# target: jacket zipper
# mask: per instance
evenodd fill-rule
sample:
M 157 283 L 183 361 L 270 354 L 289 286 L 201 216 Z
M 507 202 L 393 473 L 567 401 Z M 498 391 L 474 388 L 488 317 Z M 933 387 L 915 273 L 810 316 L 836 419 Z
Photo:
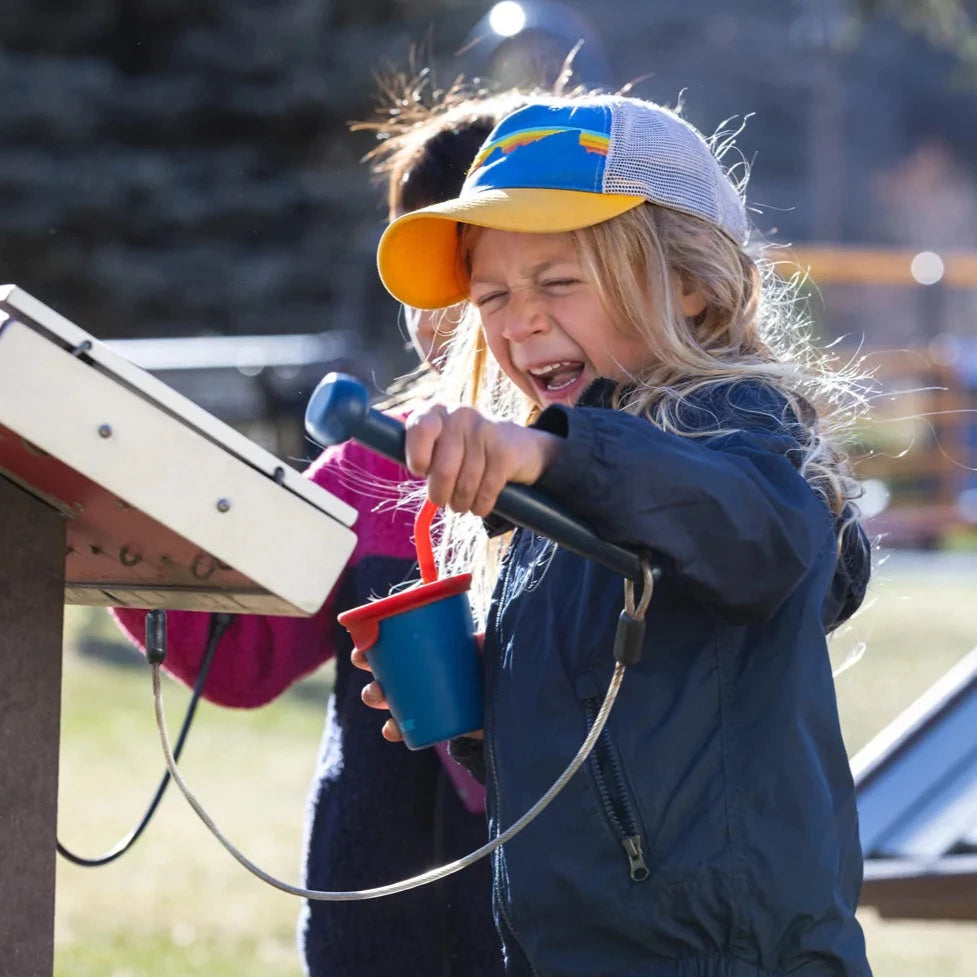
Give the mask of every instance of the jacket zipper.
M 606 817 L 614 833 L 625 852 L 631 880 L 637 882 L 645 881 L 651 874 L 645 861 L 642 835 L 640 831 L 618 757 L 606 725 L 588 758 Z M 584 701 L 588 729 L 592 728 L 600 705 L 599 699 L 591 698 Z
M 495 891 L 495 897 L 499 911 L 509 936 L 518 948 L 524 960 L 529 967 L 533 977 L 537 977 L 537 972 L 523 946 L 510 917 L 507 904 L 500 891 Z M 488 768 L 491 772 L 492 785 L 495 793 L 497 810 L 501 808 L 501 803 L 499 783 L 496 772 L 494 748 L 487 729 L 485 743 L 486 743 L 488 756 Z M 494 863 L 501 855 L 501 851 L 497 849 L 491 856 Z M 496 882 L 493 878 L 493 889 L 496 889 Z
M 493 667 L 491 685 L 488 691 L 487 700 L 488 707 L 485 718 L 484 743 L 487 761 L 487 773 L 491 778 L 491 783 L 495 798 L 495 803 L 497 814 L 501 809 L 501 792 L 497 772 L 493 738 L 491 734 L 491 727 L 493 723 L 492 707 L 496 686 L 498 669 Z M 512 923 L 506 904 L 500 893 L 496 891 L 496 900 L 500 914 L 510 937 L 519 949 L 533 976 L 537 977 L 537 971 L 529 959 Z M 502 572 L 502 578 L 499 593 L 499 607 L 504 606 L 507 600 L 513 562 L 513 553 L 517 542 L 515 537 L 510 546 L 508 557 Z M 497 623 L 496 613 L 491 614 L 486 622 L 486 632 Z M 500 850 L 496 850 L 491 857 L 494 863 L 501 855 Z M 493 877 L 493 890 L 497 884 Z

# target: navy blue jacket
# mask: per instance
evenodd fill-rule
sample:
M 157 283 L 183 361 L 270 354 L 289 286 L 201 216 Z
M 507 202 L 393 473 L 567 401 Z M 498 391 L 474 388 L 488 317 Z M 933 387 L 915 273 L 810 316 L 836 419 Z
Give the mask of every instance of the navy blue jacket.
M 862 879 L 854 790 L 840 730 L 825 630 L 859 606 L 869 571 L 868 547 L 858 526 L 846 531 L 840 560 L 837 525 L 797 469 L 802 453 L 784 401 L 760 385 L 738 383 L 701 400 L 690 428 L 734 428 L 737 433 L 693 438 L 665 433 L 646 420 L 599 407 L 549 408 L 539 425 L 565 438 L 538 486 L 592 523 L 606 540 L 655 552 L 665 571 L 649 607 L 642 660 L 627 670 L 616 705 L 591 760 L 540 818 L 496 853 L 493 903 L 510 974 L 519 977 L 772 977 L 861 977 L 870 973 L 854 912 Z M 486 754 L 490 831 L 494 837 L 530 807 L 568 764 L 591 724 L 611 678 L 613 636 L 624 593 L 620 577 L 521 529 L 514 535 L 490 609 L 485 650 L 487 675 Z
M 377 712 L 364 706 L 359 695 L 371 675 L 350 665 L 351 642 L 347 631 L 336 623 L 336 678 L 307 814 L 305 883 L 314 889 L 339 890 L 367 888 L 409 877 L 463 856 L 486 842 L 485 817 L 465 810 L 434 749 L 411 752 L 380 738 Z M 299 935 L 307 977 L 502 977 L 502 962 L 487 895 L 492 880 L 486 860 L 441 881 L 403 893 L 365 902 L 307 902 L 300 922 Z M 387 593 L 393 581 L 417 579 L 416 565 L 392 557 L 370 556 L 345 572 L 335 604 L 339 609 L 360 606 L 377 593 Z M 398 798 L 396 823 L 391 820 L 390 798 Z

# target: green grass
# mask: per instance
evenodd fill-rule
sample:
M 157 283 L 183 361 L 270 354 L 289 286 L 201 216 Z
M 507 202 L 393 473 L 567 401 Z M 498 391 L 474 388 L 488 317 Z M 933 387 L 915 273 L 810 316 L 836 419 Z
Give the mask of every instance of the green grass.
M 243 977 L 300 977 L 294 930 L 299 901 L 270 888 L 247 874 L 217 845 L 174 788 L 151 826 L 129 854 L 107 868 L 90 870 L 58 861 L 55 966 L 56 977 Z M 79 642 L 114 640 L 115 632 L 103 612 L 69 607 L 66 627 L 59 829 L 62 842 L 82 853 L 94 854 L 113 844 L 141 814 L 163 767 L 153 719 L 149 671 L 137 658 L 136 667 L 111 666 L 77 650 Z M 316 754 L 330 678 L 324 670 L 269 707 L 254 711 L 233 711 L 201 706 L 182 764 L 187 779 L 225 832 L 263 867 L 289 881 L 298 881 L 304 804 Z M 842 719 L 849 750 L 855 752 L 977 642 L 977 560 L 949 573 L 922 566 L 907 570 L 896 559 L 879 571 L 868 606 L 831 643 L 836 664 L 864 644 L 864 657 L 836 680 Z M 977 924 L 882 921 L 869 909 L 861 913 L 876 977 L 963 977 L 972 973 Z M 188 693 L 169 680 L 163 687 L 171 735 L 175 735 Z
M 57 861 L 55 974 L 62 977 L 150 977 L 158 975 L 298 977 L 300 971 L 294 933 L 299 900 L 272 889 L 248 874 L 218 846 L 172 784 L 153 822 L 129 853 L 108 867 L 88 869 Z M 255 711 L 222 710 L 202 702 L 181 765 L 187 780 L 225 833 L 262 867 L 288 881 L 298 882 L 305 795 L 312 775 L 330 682 L 325 670 L 273 704 Z M 162 772 L 163 762 L 153 716 L 150 672 L 137 654 L 135 667 L 119 667 L 77 652 L 74 647 L 94 630 L 101 640 L 113 633 L 102 612 L 69 607 L 66 624 L 67 644 L 64 667 L 59 836 L 67 848 L 89 857 L 111 847 L 140 816 Z M 165 681 L 164 694 L 171 737 L 175 737 L 189 694 L 177 682 Z
M 977 560 L 969 570 L 964 563 L 956 563 L 959 573 L 922 569 L 914 573 L 901 570 L 898 556 L 878 569 L 863 609 L 831 639 L 831 655 L 837 668 L 852 653 L 864 652 L 861 660 L 837 677 L 836 685 L 843 728 L 849 753 L 853 755 L 892 719 L 977 644 Z

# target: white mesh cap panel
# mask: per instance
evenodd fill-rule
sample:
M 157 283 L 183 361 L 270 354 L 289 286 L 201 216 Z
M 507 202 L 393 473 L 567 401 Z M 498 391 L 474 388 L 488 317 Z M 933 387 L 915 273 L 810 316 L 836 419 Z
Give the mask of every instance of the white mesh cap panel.
M 651 103 L 617 97 L 608 101 L 612 114 L 609 150 L 605 166 L 603 191 L 608 193 L 642 195 L 651 202 L 699 217 L 718 227 L 738 243 L 744 243 L 748 234 L 748 224 L 743 201 L 700 133 L 689 124 L 668 110 Z

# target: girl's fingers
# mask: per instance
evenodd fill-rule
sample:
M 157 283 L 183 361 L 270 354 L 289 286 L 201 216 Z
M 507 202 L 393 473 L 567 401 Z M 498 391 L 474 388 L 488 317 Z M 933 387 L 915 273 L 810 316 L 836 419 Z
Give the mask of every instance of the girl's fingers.
M 505 485 L 507 480 L 500 468 L 486 465 L 483 470 L 482 478 L 477 490 L 471 499 L 468 508 L 474 515 L 484 518 L 488 516 L 494 508 L 499 495 Z
M 449 505 L 456 511 L 485 516 L 491 511 L 503 486 L 509 481 L 531 484 L 539 478 L 553 458 L 562 440 L 557 436 L 506 422 L 496 422 L 484 417 L 472 408 L 462 407 L 448 411 L 444 406 L 436 405 L 409 418 L 406 442 L 407 466 L 414 475 L 427 478 L 429 499 L 439 506 Z
M 372 671 L 368 663 L 365 652 L 355 648 L 351 651 L 351 662 L 355 667 L 365 671 Z
M 465 500 L 465 510 L 484 518 L 494 509 L 498 496 L 508 481 L 513 480 L 521 462 L 517 437 L 524 430 L 514 425 L 485 422 L 479 427 L 477 445 L 478 481 L 473 490 Z
M 465 455 L 448 504 L 455 512 L 464 512 L 473 511 L 473 503 L 480 493 L 487 475 L 487 460 L 483 443 L 477 438 L 466 443 Z
M 447 417 L 432 451 L 430 463 L 427 474 L 428 496 L 436 505 L 442 506 L 449 503 L 453 498 L 459 476 L 465 463 L 468 446 L 466 442 L 465 432 L 456 415 Z
M 361 699 L 365 705 L 375 709 L 389 710 L 389 706 L 384 696 L 382 689 L 378 683 L 374 681 L 366 684 L 361 691 Z M 382 737 L 390 742 L 403 742 L 403 736 L 397 723 L 392 717 L 388 717 L 381 730 Z
M 361 691 L 361 699 L 364 704 L 372 708 L 388 710 L 389 706 L 379 683 L 374 681 L 365 685 Z
M 434 405 L 429 408 L 411 415 L 406 422 L 405 453 L 407 469 L 417 477 L 425 477 L 429 471 L 435 446 L 441 434 L 446 414 L 445 408 L 439 405 Z
M 383 738 L 391 742 L 403 742 L 403 736 L 395 720 L 391 717 L 385 723 L 381 731 Z

